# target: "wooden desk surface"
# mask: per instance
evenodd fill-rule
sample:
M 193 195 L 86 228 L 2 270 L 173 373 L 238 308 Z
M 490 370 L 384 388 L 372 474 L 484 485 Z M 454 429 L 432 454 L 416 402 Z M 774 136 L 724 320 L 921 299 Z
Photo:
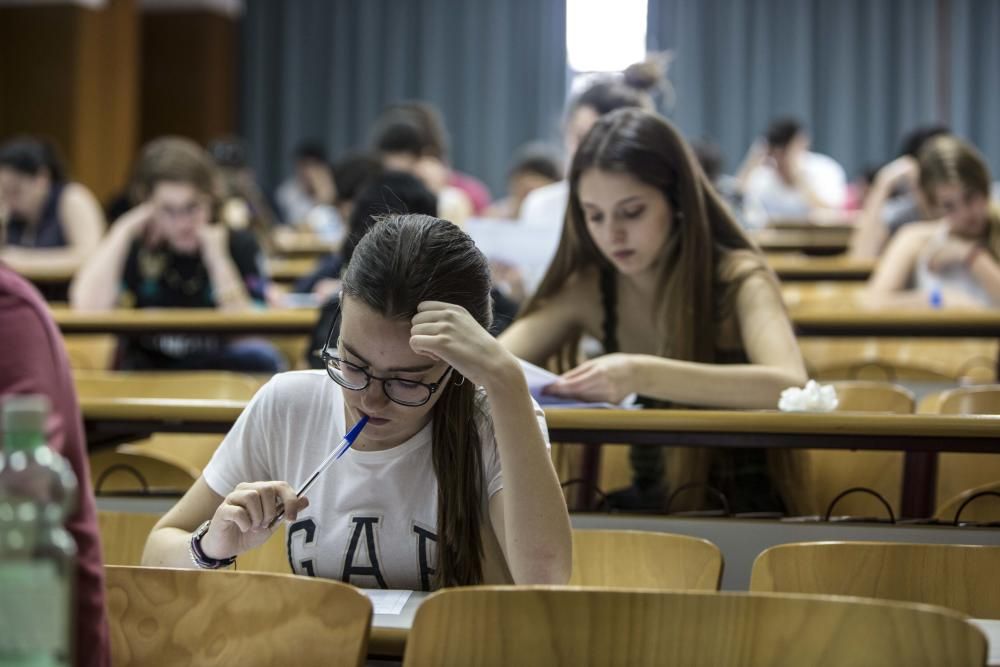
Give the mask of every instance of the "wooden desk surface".
M 803 336 L 865 337 L 870 336 L 996 338 L 1000 337 L 1000 309 L 954 308 L 950 309 L 910 308 L 876 309 L 865 306 L 863 296 L 866 283 L 843 281 L 839 282 L 794 283 L 782 286 L 782 294 L 797 334 Z
M 903 517 L 928 517 L 934 511 L 937 456 L 938 451 L 1000 453 L 1000 416 L 928 415 L 894 415 L 865 413 L 789 414 L 772 411 L 753 412 L 702 410 L 550 410 L 546 412 L 551 441 L 590 444 L 582 476 L 593 485 L 598 475 L 600 445 L 607 443 L 653 446 L 683 446 L 721 448 L 748 448 L 886 450 L 904 451 Z M 142 439 L 156 432 L 226 432 L 236 420 L 246 403 L 233 400 L 200 400 L 81 396 L 80 403 L 86 427 L 88 447 L 96 449 Z
M 65 285 L 69 283 L 74 276 L 75 271 L 64 267 L 38 267 L 36 266 L 24 271 L 19 272 L 24 278 L 35 284 L 60 284 Z
M 811 256 L 792 253 L 768 254 L 766 260 L 783 282 L 835 280 L 840 281 L 864 281 L 868 279 L 876 264 L 875 260 L 850 258 L 845 255 L 823 256 Z
M 318 311 L 314 309 L 270 309 L 229 312 L 205 308 L 185 309 L 120 309 L 98 312 L 78 312 L 65 307 L 50 307 L 53 317 L 63 333 L 101 333 L 124 334 L 153 333 L 209 333 L 226 334 L 243 333 L 266 334 L 301 334 L 311 332 L 318 319 Z
M 844 227 L 818 225 L 812 228 L 808 227 L 787 229 L 767 228 L 753 231 L 750 235 L 753 241 L 765 252 L 805 252 L 811 254 L 824 254 L 828 255 L 844 253 L 848 247 L 852 230 Z
M 840 449 L 878 449 L 928 451 L 943 448 L 944 441 L 952 438 L 948 451 L 979 451 L 1000 452 L 1000 416 L 934 415 L 901 415 L 870 413 L 783 413 L 776 411 L 674 410 L 604 410 L 548 409 L 546 417 L 552 441 L 662 445 L 663 437 L 669 435 L 672 444 L 689 444 L 688 439 L 702 446 L 791 447 L 790 440 L 781 440 L 779 436 L 795 436 L 802 439 L 802 447 Z M 114 422 L 134 425 L 136 432 L 141 433 L 145 424 L 163 431 L 192 431 L 211 426 L 210 431 L 225 431 L 233 424 L 245 406 L 247 401 L 222 399 L 145 398 L 81 395 L 80 406 L 87 423 Z M 729 436 L 730 443 L 710 445 L 710 439 Z M 690 436 L 683 443 L 676 441 L 686 435 Z
M 279 255 L 302 256 L 315 257 L 327 254 L 338 250 L 339 244 L 333 243 L 311 233 L 290 229 L 278 229 L 272 236 L 272 241 L 275 253 Z
M 268 273 L 270 278 L 276 282 L 293 282 L 309 274 L 315 269 L 317 260 L 313 257 L 276 257 L 268 259 Z

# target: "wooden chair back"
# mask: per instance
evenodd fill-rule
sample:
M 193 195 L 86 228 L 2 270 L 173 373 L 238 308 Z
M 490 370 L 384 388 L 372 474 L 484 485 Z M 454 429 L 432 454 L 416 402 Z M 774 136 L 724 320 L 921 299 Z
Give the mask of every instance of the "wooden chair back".
M 718 547 L 707 540 L 683 535 L 629 530 L 573 530 L 573 565 L 570 585 L 592 587 L 637 588 L 657 590 L 718 590 L 723 570 L 723 557 Z
M 99 509 L 98 518 L 104 564 L 119 566 L 140 566 L 144 546 L 151 531 L 161 516 L 157 514 L 130 512 L 114 512 Z
M 1000 480 L 976 487 L 970 488 L 941 503 L 935 513 L 934 518 L 943 521 L 953 522 L 961 509 L 960 522 L 1000 522 Z M 985 494 L 974 499 L 977 494 Z
M 973 453 L 943 453 L 939 456 L 938 467 L 937 496 L 938 508 L 934 515 L 952 520 L 957 506 L 963 501 L 969 491 L 994 484 L 1000 485 L 1000 455 Z M 1000 415 L 1000 384 L 965 386 L 950 390 L 940 395 L 938 410 L 941 414 L 964 415 Z M 985 498 L 974 502 L 963 513 L 963 520 L 1000 520 L 996 499 Z
M 959 387 L 946 392 L 941 397 L 938 411 L 942 414 L 959 414 L 1000 415 L 1000 384 L 985 384 Z
M 342 583 L 318 578 L 260 573 L 109 566 L 104 572 L 113 664 L 117 667 L 136 665 L 238 665 L 242 667 L 354 665 L 363 665 L 372 614 L 371 601 L 356 589 Z
M 874 490 L 887 500 L 896 517 L 899 513 L 902 488 L 902 454 L 897 452 L 855 452 L 832 450 L 801 450 L 794 453 L 796 476 L 794 507 L 798 513 L 823 515 L 836 497 L 844 491 L 854 487 L 865 487 Z M 902 386 L 885 382 L 863 381 L 841 381 L 832 383 L 836 389 L 839 402 L 837 411 L 882 412 L 905 414 L 913 413 L 915 402 L 914 394 Z M 850 494 L 835 504 L 833 516 L 887 517 L 887 513 L 881 503 L 870 494 Z
M 140 495 L 148 493 L 164 493 L 181 495 L 192 485 L 201 472 L 192 467 L 168 459 L 164 459 L 154 454 L 134 453 L 112 450 L 94 452 L 89 458 L 92 488 L 98 496 L 111 494 L 118 495 L 129 494 Z
M 882 542 L 816 542 L 778 545 L 763 551 L 753 565 L 750 589 L 757 592 L 768 592 L 849 595 L 938 605 L 956 610 L 976 618 L 1000 619 L 1000 546 L 921 544 Z
M 65 348 L 69 358 L 70 366 L 75 372 L 86 371 L 105 371 L 111 368 L 114 359 L 117 340 L 115 336 L 103 334 L 72 334 L 63 336 Z
M 987 643 L 983 634 L 954 611 L 929 606 L 871 600 L 798 595 L 549 588 L 470 587 L 444 590 L 428 597 L 417 611 L 404 653 L 404 666 L 431 665 L 473 667 L 483 665 L 627 665 L 631 666 L 710 665 L 719 667 L 753 665 L 983 665 Z

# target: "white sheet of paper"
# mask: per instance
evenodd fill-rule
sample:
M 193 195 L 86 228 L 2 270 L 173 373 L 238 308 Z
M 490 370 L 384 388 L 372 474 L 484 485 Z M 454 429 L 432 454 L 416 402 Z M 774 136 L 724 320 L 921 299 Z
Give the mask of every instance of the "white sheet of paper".
M 1000 665 L 1000 620 L 978 619 L 970 619 L 969 622 L 977 626 L 987 635 L 988 641 L 987 666 Z
M 412 591 L 408 590 L 360 589 L 371 601 L 373 605 L 373 614 L 397 615 L 400 614 L 408 599 L 410 598 Z
M 635 405 L 636 396 L 633 394 L 628 397 L 619 405 L 603 402 L 587 402 L 572 398 L 565 398 L 547 395 L 542 393 L 543 389 L 557 380 L 558 376 L 552 372 L 523 360 L 519 360 L 527 382 L 530 394 L 542 407 L 559 408 L 609 408 L 613 409 L 624 408 L 629 409 L 639 407 Z
M 463 228 L 488 260 L 512 265 L 520 270 L 526 291 L 531 294 L 537 288 L 557 250 L 562 231 L 561 226 L 537 225 L 527 225 L 518 221 L 479 218 L 467 220 Z

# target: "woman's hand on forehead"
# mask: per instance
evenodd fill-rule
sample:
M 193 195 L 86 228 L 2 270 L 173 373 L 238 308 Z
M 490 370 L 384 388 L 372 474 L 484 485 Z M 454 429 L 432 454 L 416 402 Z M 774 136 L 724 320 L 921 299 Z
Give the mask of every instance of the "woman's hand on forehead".
M 502 379 L 511 368 L 521 373 L 517 360 L 504 348 L 462 306 L 436 301 L 426 301 L 419 304 L 417 313 L 411 320 L 411 347 L 416 353 L 445 362 L 476 385 L 488 387 L 494 382 Z

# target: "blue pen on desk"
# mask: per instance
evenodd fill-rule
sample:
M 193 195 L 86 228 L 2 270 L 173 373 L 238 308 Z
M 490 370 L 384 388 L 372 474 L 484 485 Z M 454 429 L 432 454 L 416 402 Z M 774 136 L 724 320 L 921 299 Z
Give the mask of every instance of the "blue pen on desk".
M 362 430 L 368 422 L 369 417 L 366 415 L 347 433 L 335 449 L 331 451 L 308 479 L 296 492 L 296 497 L 302 497 L 311 487 L 316 480 L 332 462 L 342 457 L 353 444 Z M 283 506 L 268 527 L 271 528 L 284 516 Z

